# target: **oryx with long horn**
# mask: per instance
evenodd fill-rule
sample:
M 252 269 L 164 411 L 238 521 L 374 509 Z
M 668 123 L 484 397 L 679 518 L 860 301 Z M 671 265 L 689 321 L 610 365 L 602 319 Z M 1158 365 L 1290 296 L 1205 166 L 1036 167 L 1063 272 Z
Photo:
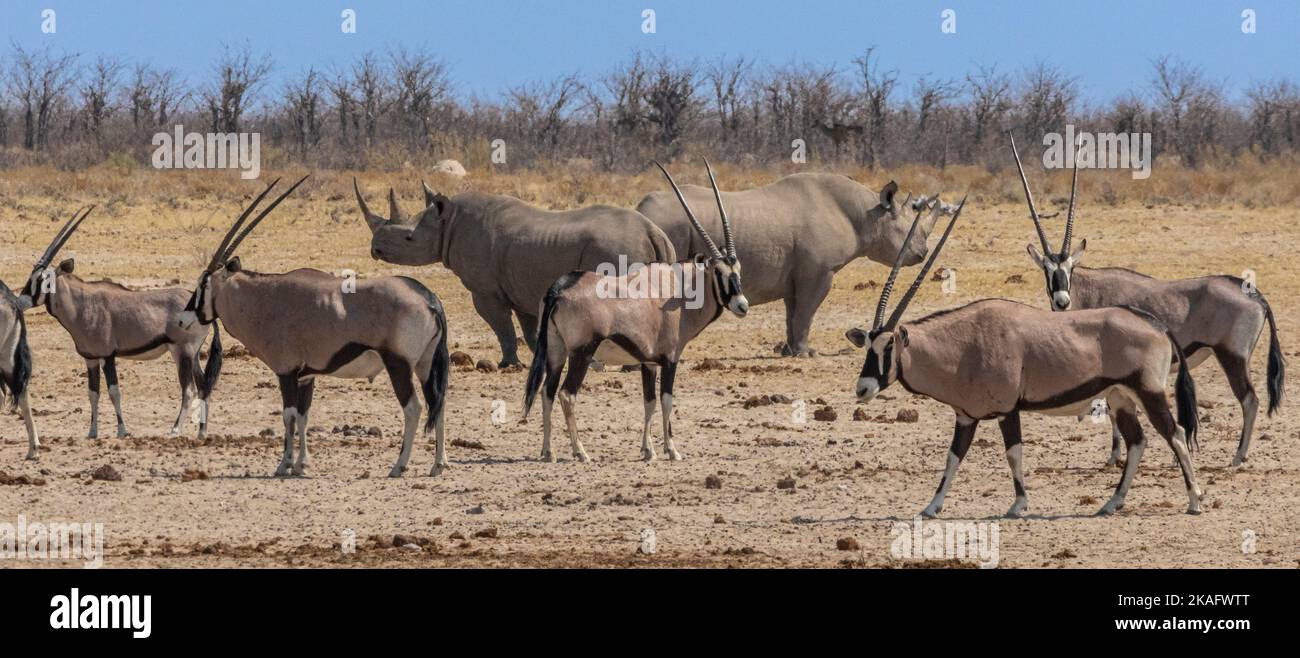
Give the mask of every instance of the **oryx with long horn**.
M 130 435 L 124 420 L 116 360 L 153 360 L 168 352 L 176 365 L 181 391 L 181 406 L 169 436 L 179 436 L 186 413 L 195 401 L 200 439 L 206 435 L 209 399 L 219 377 L 222 355 L 219 333 L 214 331 L 207 364 L 201 364 L 200 353 L 208 334 L 207 327 L 184 329 L 177 326 L 177 321 L 191 292 L 181 288 L 132 290 L 112 281 L 86 281 L 75 275 L 75 261 L 67 258 L 52 270 L 47 267 L 59 249 L 90 213 L 90 208 L 55 237 L 45 255 L 39 260 L 22 295 L 37 306 L 43 305 L 72 338 L 76 351 L 86 362 L 90 415 L 89 439 L 98 437 L 98 406 L 100 395 L 101 371 L 114 407 L 118 438 Z
M 656 458 L 649 436 L 654 411 L 656 371 L 661 369 L 660 388 L 663 419 L 663 449 L 669 460 L 682 459 L 673 442 L 671 418 L 675 372 L 686 345 L 726 310 L 743 319 L 750 306 L 741 288 L 741 265 L 736 254 L 734 236 L 711 168 L 704 162 L 714 189 L 724 234 L 724 247 L 720 250 L 696 218 L 670 174 L 658 163 L 710 253 L 681 263 L 654 263 L 622 276 L 590 272 L 573 272 L 559 278 L 550 288 L 541 305 L 537 347 L 527 378 L 524 407 L 526 416 L 545 377 L 542 460 L 554 461 L 551 445 L 551 412 L 566 361 L 569 367 L 559 395 L 575 459 L 586 461 L 588 457 L 578 437 L 574 409 L 578 392 L 593 358 L 607 364 L 640 365 L 643 386 L 644 418 L 641 455 L 646 461 Z
M 303 475 L 308 464 L 307 427 L 316 376 L 370 380 L 386 370 L 404 414 L 403 444 L 389 477 L 398 477 L 406 470 L 421 412 L 412 378 L 418 379 L 428 411 L 424 434 L 437 429 L 433 476 L 446 467 L 443 414 L 449 374 L 446 319 L 440 300 L 419 282 L 403 276 L 346 282 L 324 271 L 303 268 L 284 273 L 265 274 L 244 270 L 235 251 L 254 228 L 307 177 L 302 178 L 245 225 L 245 221 L 278 181 L 272 182 L 243 212 L 215 251 L 179 321 L 181 327 L 222 322 L 228 331 L 277 375 L 283 403 L 284 453 L 275 475 Z M 297 435 L 299 451 L 294 459 L 293 440 Z
M 16 296 L 4 283 L 0 281 L 0 406 L 4 406 L 6 399 L 10 409 L 17 409 L 24 422 L 29 442 L 29 448 L 26 458 L 30 460 L 38 459 L 40 443 L 30 407 L 30 381 L 33 365 L 24 313 L 35 304 L 33 297 L 44 286 L 48 286 L 53 273 L 46 268 L 92 208 L 83 213 L 80 209 L 66 222 L 36 262 L 26 284 Z
M 1053 310 L 1087 309 L 1111 306 L 1135 306 L 1153 315 L 1166 325 L 1187 355 L 1189 368 L 1194 368 L 1212 355 L 1217 359 L 1243 412 L 1238 448 L 1231 462 L 1234 467 L 1246 461 L 1259 403 L 1250 375 L 1250 362 L 1266 323 L 1269 331 L 1266 381 L 1269 399 L 1267 412 L 1270 417 L 1280 407 L 1284 394 L 1285 365 L 1272 308 L 1253 282 L 1230 276 L 1207 276 L 1169 281 L 1160 280 L 1123 268 L 1091 268 L 1078 266 L 1086 247 L 1086 238 L 1072 251 L 1079 160 L 1076 156 L 1062 248 L 1056 253 L 1050 248 L 1012 136 L 1011 144 L 1042 252 L 1027 244 L 1029 254 L 1045 275 L 1047 293 Z M 1121 429 L 1112 417 L 1112 450 L 1107 464 L 1115 464 L 1120 456 Z
M 896 263 L 884 285 L 870 330 L 852 329 L 845 334 L 854 345 L 866 348 L 866 357 L 855 387 L 858 398 L 866 402 L 896 381 L 912 393 L 929 397 L 953 407 L 956 421 L 946 468 L 934 498 L 921 514 L 932 519 L 942 510 L 945 496 L 981 420 L 998 419 L 1016 494 L 1008 516 L 1020 516 L 1029 508 L 1022 472 L 1021 411 L 1058 415 L 1077 415 L 1099 397 L 1109 402 L 1129 447 L 1129 457 L 1116 492 L 1098 513 L 1107 515 L 1122 507 L 1145 446 L 1138 413 L 1141 409 L 1177 455 L 1189 496 L 1188 513 L 1199 513 L 1202 493 L 1194 480 L 1188 445 L 1194 445 L 1197 418 L 1194 387 L 1180 349 L 1167 329 L 1151 315 L 1130 308 L 1110 308 L 1059 315 L 1008 300 L 986 299 L 900 325 L 900 319 L 934 263 L 964 206 L 964 199 L 919 274 L 886 321 L 885 313 L 901 261 Z M 1178 424 L 1169 408 L 1164 393 L 1172 356 L 1180 361 L 1176 389 Z

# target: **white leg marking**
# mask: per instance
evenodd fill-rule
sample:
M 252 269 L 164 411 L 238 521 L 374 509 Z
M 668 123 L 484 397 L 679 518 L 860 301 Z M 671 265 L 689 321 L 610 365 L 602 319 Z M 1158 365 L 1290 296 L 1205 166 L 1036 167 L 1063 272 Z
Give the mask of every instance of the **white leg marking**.
M 1109 515 L 1122 508 L 1127 494 L 1139 465 L 1146 444 L 1145 440 L 1129 446 L 1124 471 L 1120 483 L 1111 499 L 1099 510 L 1098 515 Z
M 40 444 L 30 408 L 29 399 L 29 391 L 24 390 L 23 394 L 18 399 L 18 407 L 24 422 L 29 441 L 29 451 L 26 456 L 26 459 L 35 460 L 39 458 L 39 450 Z
M 588 462 L 589 458 L 578 437 L 575 412 L 576 396 L 562 390 L 558 393 L 567 428 L 571 441 L 571 447 L 573 458 L 580 462 Z
M 1017 493 L 1013 505 L 1007 513 L 1008 517 L 1020 517 L 1027 511 L 1028 505 L 1027 493 L 1022 493 L 1024 489 L 1022 470 L 1022 457 L 1023 443 L 1019 443 L 1006 450 L 1007 460 L 1013 476 L 1013 482 L 1017 489 Z
M 296 413 L 295 422 L 295 427 L 298 437 L 298 454 L 291 473 L 297 476 L 303 476 L 307 467 L 310 466 L 310 459 L 308 451 L 307 438 L 308 413 Z
M 551 446 L 551 416 L 554 398 L 543 392 L 543 420 L 544 430 L 543 443 L 540 458 L 543 461 L 554 463 L 556 461 Z
M 645 461 L 651 461 L 655 459 L 655 454 L 651 439 L 651 427 L 656 403 L 654 399 L 645 401 L 645 410 L 643 432 L 643 437 L 641 449 L 641 458 Z
M 295 429 L 296 409 L 293 407 L 284 407 L 282 415 L 285 433 L 284 444 L 284 450 L 281 461 L 275 472 L 276 477 L 290 475 L 293 457 L 293 442 Z
M 673 400 L 672 394 L 664 393 L 661 396 L 661 403 L 663 416 L 664 436 L 664 452 L 668 459 L 672 461 L 678 461 L 684 458 L 676 449 L 674 443 L 671 430 L 671 416 Z
M 420 407 L 418 398 L 414 393 L 403 408 L 404 418 L 403 440 L 401 449 L 396 463 L 390 472 L 389 477 L 399 477 L 407 470 L 407 464 L 411 454 L 414 439 L 420 415 Z
M 445 408 L 437 414 L 435 421 L 434 428 L 436 435 L 435 462 L 429 475 L 433 476 L 441 474 L 448 466 L 445 454 L 445 447 L 444 414 Z

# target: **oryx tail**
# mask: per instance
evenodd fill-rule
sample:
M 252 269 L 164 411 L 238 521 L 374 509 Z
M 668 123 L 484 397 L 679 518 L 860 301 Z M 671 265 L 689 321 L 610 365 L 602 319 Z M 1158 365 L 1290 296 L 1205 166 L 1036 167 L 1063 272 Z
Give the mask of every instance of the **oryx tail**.
M 423 391 L 427 408 L 427 415 L 424 432 L 429 432 L 434 426 L 437 419 L 441 417 L 444 409 L 449 381 L 450 362 L 448 348 L 448 332 L 445 312 L 436 297 L 429 293 L 430 305 L 435 317 L 440 336 L 431 361 L 429 375 L 423 379 Z
M 213 336 L 210 347 L 207 361 L 202 368 L 203 375 L 201 379 L 201 398 L 205 400 L 214 389 L 218 381 L 223 361 L 223 351 L 220 337 L 219 322 L 212 322 Z
M 536 350 L 530 366 L 526 383 L 524 409 L 524 418 L 526 419 L 545 375 L 547 360 L 549 326 L 561 292 L 575 283 L 582 272 L 571 272 L 557 280 L 548 290 L 543 301 L 543 308 L 538 324 L 538 334 L 536 338 Z
M 27 329 L 24 317 L 20 312 L 17 317 L 19 328 L 19 335 L 13 357 L 13 368 L 8 379 L 0 375 L 0 406 L 12 411 L 27 388 L 32 372 L 32 357 L 27 338 Z M 8 401 L 4 399 L 8 390 Z
M 1119 306 L 1142 317 L 1167 335 L 1174 355 L 1178 362 L 1178 371 L 1175 386 L 1175 396 L 1177 421 L 1184 431 L 1189 452 L 1195 452 L 1198 446 L 1197 436 L 1199 420 L 1197 414 L 1197 400 L 1194 381 L 1191 377 L 1185 355 L 1169 327 L 1152 314 L 1139 308 L 1127 305 Z
M 1272 417 L 1282 403 L 1284 396 L 1285 370 L 1285 360 L 1282 355 L 1275 318 L 1272 309 L 1263 296 L 1257 292 L 1257 298 L 1264 309 L 1270 332 L 1268 357 L 1267 362 L 1267 387 L 1269 396 L 1268 415 Z

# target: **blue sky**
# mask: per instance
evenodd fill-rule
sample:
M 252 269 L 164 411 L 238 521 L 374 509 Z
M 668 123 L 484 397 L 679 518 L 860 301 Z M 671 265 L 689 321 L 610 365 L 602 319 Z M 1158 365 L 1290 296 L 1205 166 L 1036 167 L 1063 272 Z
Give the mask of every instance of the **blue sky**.
M 979 64 L 996 64 L 1000 70 L 1013 71 L 1044 60 L 1079 78 L 1084 99 L 1099 101 L 1146 84 L 1151 57 L 1177 54 L 1224 83 L 1234 98 L 1251 81 L 1276 77 L 1300 78 L 1300 2 L 1293 0 L 1184 1 L 1098 0 L 1064 2 L 819 0 L 572 0 L 530 1 L 264 0 L 99 2 L 92 0 L 6 0 L 0 8 L 0 28 L 6 40 L 27 48 L 49 46 L 90 57 L 109 53 L 177 68 L 192 83 L 205 77 L 224 42 L 270 53 L 278 75 L 345 64 L 364 51 L 401 44 L 426 48 L 450 63 L 458 94 L 494 95 L 506 87 L 568 73 L 599 74 L 637 49 L 689 58 L 744 55 L 772 65 L 796 61 L 843 65 L 874 44 L 884 66 L 898 70 L 905 86 L 922 75 L 956 79 Z M 340 12 L 349 7 L 358 11 L 358 33 L 342 34 Z M 957 34 L 940 33 L 941 14 L 946 7 L 957 11 Z M 41 11 L 48 7 L 57 11 L 57 34 L 41 33 Z M 1241 33 L 1241 12 L 1246 7 L 1256 10 L 1258 33 Z M 644 8 L 656 10 L 657 33 L 640 32 Z

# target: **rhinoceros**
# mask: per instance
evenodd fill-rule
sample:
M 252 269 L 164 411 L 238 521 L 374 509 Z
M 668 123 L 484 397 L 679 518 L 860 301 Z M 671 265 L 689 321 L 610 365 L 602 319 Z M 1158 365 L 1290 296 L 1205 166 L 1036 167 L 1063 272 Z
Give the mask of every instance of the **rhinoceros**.
M 424 185 L 425 209 L 409 219 L 399 209 L 393 189 L 389 191 L 390 217 L 386 219 L 370 211 L 354 179 L 354 188 L 361 211 L 372 233 L 371 257 L 398 265 L 442 264 L 457 276 L 470 293 L 475 310 L 488 323 L 498 339 L 502 354 L 500 367 L 519 364 L 513 314 L 517 318 L 530 349 L 535 349 L 538 310 L 548 288 L 560 277 L 572 271 L 596 271 L 598 266 L 617 267 L 622 263 L 675 262 L 676 253 L 664 232 L 635 210 L 599 205 L 567 211 L 547 211 L 508 196 L 467 191 L 448 198 Z
M 738 257 L 745 265 L 745 290 L 751 306 L 783 299 L 786 312 L 786 342 L 780 347 L 783 355 L 810 356 L 816 353 L 807 343 L 814 313 L 831 289 L 833 275 L 851 261 L 863 257 L 891 266 L 899 255 L 916 210 L 929 207 L 930 213 L 922 220 L 901 261 L 905 265 L 917 265 L 927 254 L 926 240 L 940 214 L 953 212 L 936 198 L 899 203 L 895 199 L 899 186 L 891 180 L 877 193 L 845 176 L 822 173 L 801 173 L 784 177 L 763 187 L 737 192 L 721 192 L 722 201 L 735 228 Z M 705 250 L 672 191 L 658 191 L 645 196 L 636 209 L 666 232 L 677 253 L 685 257 Z M 708 233 L 722 231 L 711 188 L 684 184 L 681 189 Z

